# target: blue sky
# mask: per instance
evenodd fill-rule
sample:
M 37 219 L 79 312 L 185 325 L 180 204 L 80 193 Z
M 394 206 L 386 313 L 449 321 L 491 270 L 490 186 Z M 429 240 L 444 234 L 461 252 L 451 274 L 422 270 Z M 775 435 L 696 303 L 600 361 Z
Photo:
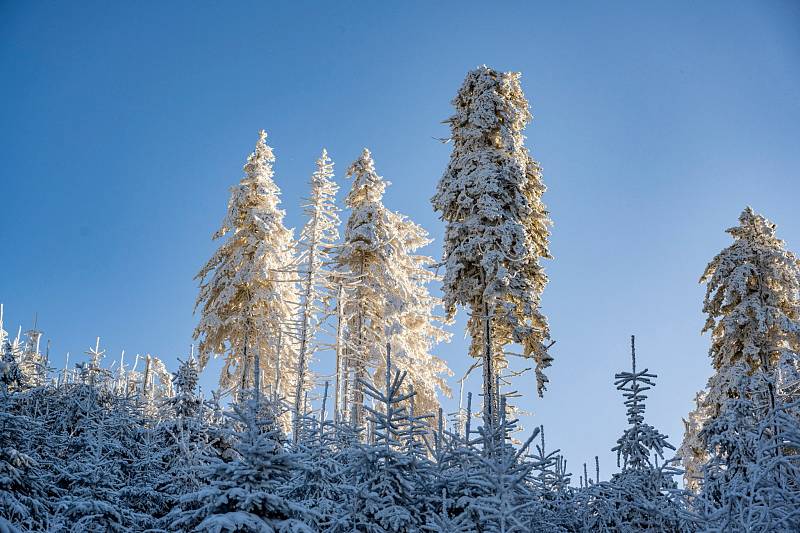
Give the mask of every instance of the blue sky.
M 439 257 L 443 227 L 428 203 L 451 151 L 435 139 L 449 134 L 442 121 L 467 70 L 481 64 L 520 72 L 535 117 L 526 143 L 544 169 L 547 203 L 555 223 L 543 307 L 557 341 L 546 398 L 536 399 L 533 375 L 518 379 L 517 388 L 527 394 L 522 406 L 535 414 L 526 425 L 545 423 L 549 444 L 564 449 L 576 479 L 581 463 L 600 455 L 603 478 L 614 469 L 611 448 L 625 424 L 622 400 L 612 384 L 614 371 L 627 368 L 629 335 L 637 334 L 638 360 L 660 376 L 648 404 L 648 420 L 680 443 L 681 420 L 710 373 L 706 337 L 701 337 L 703 288 L 696 283 L 706 264 L 730 240 L 724 232 L 748 203 L 774 221 L 790 248 L 800 252 L 800 184 L 800 6 L 794 2 L 637 3 L 429 2 L 361 3 L 3 2 L 0 6 L 0 213 L 0 300 L 6 304 L 6 328 L 29 327 L 36 312 L 55 359 L 86 350 L 98 334 L 111 355 L 151 352 L 171 362 L 187 353 L 194 323 L 195 274 L 215 248 L 210 238 L 224 215 L 229 187 L 241 178 L 241 167 L 263 127 L 277 156 L 276 173 L 290 226 L 301 226 L 299 203 L 321 148 L 326 146 L 341 173 L 366 145 L 372 150 L 379 172 L 392 182 L 384 202 L 423 225 L 436 240 L 427 252 Z M 460 319 L 452 343 L 436 350 L 459 375 L 468 366 Z

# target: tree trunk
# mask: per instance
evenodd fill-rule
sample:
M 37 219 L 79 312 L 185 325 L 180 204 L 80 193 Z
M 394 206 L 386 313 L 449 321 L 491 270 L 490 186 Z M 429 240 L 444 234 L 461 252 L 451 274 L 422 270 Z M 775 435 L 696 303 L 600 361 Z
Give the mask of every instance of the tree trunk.
M 495 379 L 494 364 L 492 356 L 491 327 L 491 322 L 489 314 L 489 307 L 488 303 L 484 303 L 483 313 L 484 329 L 483 379 L 484 405 L 484 424 L 488 430 L 494 427 L 495 415 Z
M 337 326 L 335 350 L 336 359 L 334 401 L 334 421 L 339 421 L 339 417 L 341 409 L 341 403 L 343 396 L 344 388 L 344 382 L 342 368 L 343 363 L 342 358 L 342 334 L 343 330 L 342 321 L 343 315 L 342 311 L 343 295 L 343 287 L 340 282 L 337 292 Z
M 306 358 L 308 339 L 308 326 L 310 321 L 309 302 L 311 298 L 313 283 L 314 256 L 312 247 L 309 253 L 309 270 L 307 274 L 302 316 L 300 346 L 297 365 L 297 380 L 295 388 L 294 408 L 294 414 L 293 440 L 296 445 L 298 441 L 301 397 L 305 384 L 306 366 L 307 368 Z

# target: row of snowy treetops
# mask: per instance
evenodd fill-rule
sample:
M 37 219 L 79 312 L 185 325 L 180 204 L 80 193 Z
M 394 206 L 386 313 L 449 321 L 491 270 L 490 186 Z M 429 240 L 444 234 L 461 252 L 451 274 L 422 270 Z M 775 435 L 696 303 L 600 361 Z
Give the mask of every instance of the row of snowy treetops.
M 324 442 L 327 419 L 336 432 L 347 431 L 349 446 L 380 444 L 413 458 L 418 452 L 438 464 L 445 433 L 460 443 L 465 461 L 480 461 L 469 454 L 476 448 L 511 480 L 517 464 L 530 466 L 514 483 L 529 482 L 550 492 L 540 498 L 563 498 L 568 477 L 560 456 L 545 456 L 543 442 L 537 461 L 553 461 L 546 481 L 531 481 L 531 440 L 507 454 L 513 409 L 506 401 L 514 374 L 506 360 L 511 355 L 533 360 L 538 395 L 545 392 L 552 340 L 539 300 L 548 280 L 539 261 L 547 258 L 550 220 L 542 198 L 545 189 L 540 168 L 524 145 L 523 129 L 532 118 L 516 72 L 501 73 L 483 66 L 469 73 L 453 101 L 456 113 L 450 118 L 452 155 L 431 202 L 446 226 L 441 262 L 416 252 L 430 242 L 426 230 L 381 202 L 386 186 L 367 148 L 345 171 L 352 184 L 343 201 L 349 213 L 341 237 L 333 164 L 324 149 L 310 181 L 311 191 L 303 210 L 308 220 L 298 236 L 286 227 L 272 168 L 275 158 L 263 130 L 244 168 L 244 177 L 232 190 L 226 217 L 214 237 L 222 243 L 197 276 L 201 288 L 196 303 L 200 318 L 194 334 L 200 345 L 187 363 L 203 369 L 211 357 L 224 356 L 218 399 L 229 393 L 236 407 L 240 442 L 257 447 L 256 414 L 268 403 L 278 432 L 291 435 L 292 449 L 303 446 L 304 434 Z M 637 472 L 636 490 L 620 477 L 607 490 L 633 491 L 650 499 L 667 498 L 670 519 L 653 527 L 673 529 L 732 529 L 799 530 L 800 522 L 800 262 L 776 236 L 774 224 L 747 207 L 730 233 L 734 242 L 710 262 L 700 281 L 708 285 L 704 304 L 714 373 L 685 422 L 686 434 L 674 461 L 682 461 L 686 491 L 679 491 L 670 480 L 678 471 L 663 461 L 668 438 L 644 422 L 644 393 L 656 377 L 644 369 L 618 374 L 616 385 L 625 395 L 630 425 L 616 446 L 624 472 Z M 89 352 L 91 361 L 52 374 L 38 346 L 39 331 L 12 339 L 1 327 L 3 395 L 23 381 L 31 386 L 95 385 L 101 374 L 116 394 L 136 395 L 148 417 L 182 394 L 173 390 L 173 378 L 159 359 L 148 356 L 129 369 L 121 359 L 117 367 L 101 371 L 103 353 L 98 344 Z M 481 428 L 471 430 L 472 404 L 443 417 L 437 396 L 448 393 L 448 365 L 434 355 L 436 345 L 450 336 L 441 326 L 452 321 L 458 307 L 467 309 L 472 369 L 482 369 Z M 632 517 L 608 516 L 598 512 L 580 523 L 617 530 L 620 522 L 639 530 Z M 335 368 L 333 377 L 315 375 L 313 362 L 330 356 Z M 616 503 L 596 478 L 588 501 Z M 441 301 L 428 292 L 436 266 L 443 270 Z M 452 519 L 445 496 L 438 510 Z M 311 403 L 322 404 L 315 419 L 311 414 Z M 589 476 L 585 471 L 580 484 L 589 490 Z

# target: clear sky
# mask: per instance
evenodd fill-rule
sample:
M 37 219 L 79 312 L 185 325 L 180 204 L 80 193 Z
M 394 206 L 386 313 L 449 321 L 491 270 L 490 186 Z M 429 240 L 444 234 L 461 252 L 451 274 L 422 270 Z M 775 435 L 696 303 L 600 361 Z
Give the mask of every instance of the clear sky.
M 242 165 L 264 127 L 277 156 L 276 174 L 290 226 L 301 226 L 299 204 L 320 149 L 326 146 L 341 173 L 366 145 L 373 151 L 378 171 L 392 182 L 384 202 L 423 225 L 436 240 L 427 252 L 439 257 L 443 226 L 428 204 L 449 157 L 450 146 L 435 140 L 449 134 L 442 121 L 451 114 L 450 102 L 468 70 L 481 64 L 519 72 L 535 118 L 527 133 L 527 146 L 543 167 L 548 190 L 544 199 L 555 223 L 543 307 L 557 341 L 546 398 L 537 400 L 533 375 L 517 379 L 517 388 L 527 395 L 521 405 L 535 414 L 526 425 L 544 423 L 550 445 L 563 448 L 576 479 L 581 463 L 599 455 L 604 479 L 613 469 L 611 449 L 625 424 L 622 400 L 612 384 L 614 372 L 628 367 L 629 334 L 637 334 L 639 361 L 660 376 L 648 403 L 648 420 L 680 443 L 683 417 L 710 373 L 706 337 L 701 337 L 703 288 L 696 283 L 707 262 L 730 241 L 724 232 L 748 203 L 774 221 L 789 247 L 800 253 L 800 4 L 793 2 L 559 2 L 546 5 L 532 2 L 26 2 L 0 1 L 0 300 L 6 304 L 6 329 L 31 326 L 35 312 L 57 362 L 68 351 L 81 354 L 99 334 L 110 355 L 151 352 L 171 363 L 187 353 L 194 324 L 195 274 L 216 247 L 210 239 L 225 213 L 229 187 L 240 179 Z M 459 375 L 468 366 L 460 319 L 453 342 L 436 350 Z

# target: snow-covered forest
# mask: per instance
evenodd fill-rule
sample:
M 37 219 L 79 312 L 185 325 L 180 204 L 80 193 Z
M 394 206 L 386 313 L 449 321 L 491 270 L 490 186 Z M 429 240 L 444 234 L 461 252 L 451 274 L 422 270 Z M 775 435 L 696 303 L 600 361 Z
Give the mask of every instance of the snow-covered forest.
M 442 258 L 420 255 L 430 240 L 427 230 L 383 202 L 388 182 L 367 147 L 337 178 L 332 157 L 323 149 L 309 178 L 301 231 L 287 228 L 267 132 L 259 132 L 238 183 L 232 184 L 225 217 L 212 237 L 217 248 L 197 273 L 195 344 L 172 370 L 154 356 L 110 356 L 98 337 L 83 357 L 63 357 L 42 344 L 42 330 L 12 327 L 13 309 L 0 307 L 0 532 L 55 531 L 88 532 L 124 531 L 297 532 L 776 531 L 800 531 L 800 260 L 783 244 L 773 223 L 747 206 L 729 233 L 732 243 L 712 257 L 699 280 L 707 290 L 702 305 L 713 373 L 686 419 L 682 443 L 647 422 L 647 391 L 656 386 L 658 368 L 642 368 L 632 335 L 628 362 L 608 385 L 619 390 L 619 410 L 628 416 L 614 448 L 619 472 L 601 477 L 600 464 L 572 463 L 546 435 L 547 427 L 520 427 L 518 401 L 521 394 L 547 395 L 554 340 L 570 332 L 551 332 L 541 297 L 547 289 L 551 218 L 546 206 L 546 176 L 525 145 L 524 131 L 533 118 L 517 72 L 500 72 L 484 66 L 468 72 L 453 100 L 447 142 L 451 155 L 438 183 L 430 182 L 429 201 L 445 227 Z M 480 395 L 465 392 L 436 347 L 463 332 L 468 335 L 470 368 L 482 385 Z M 224 360 L 216 391 L 200 391 L 200 375 L 214 357 Z M 456 395 L 459 409 L 448 413 L 440 399 Z M 466 332 L 452 330 L 457 313 L 466 316 Z M 318 370 L 323 361 L 333 374 Z

